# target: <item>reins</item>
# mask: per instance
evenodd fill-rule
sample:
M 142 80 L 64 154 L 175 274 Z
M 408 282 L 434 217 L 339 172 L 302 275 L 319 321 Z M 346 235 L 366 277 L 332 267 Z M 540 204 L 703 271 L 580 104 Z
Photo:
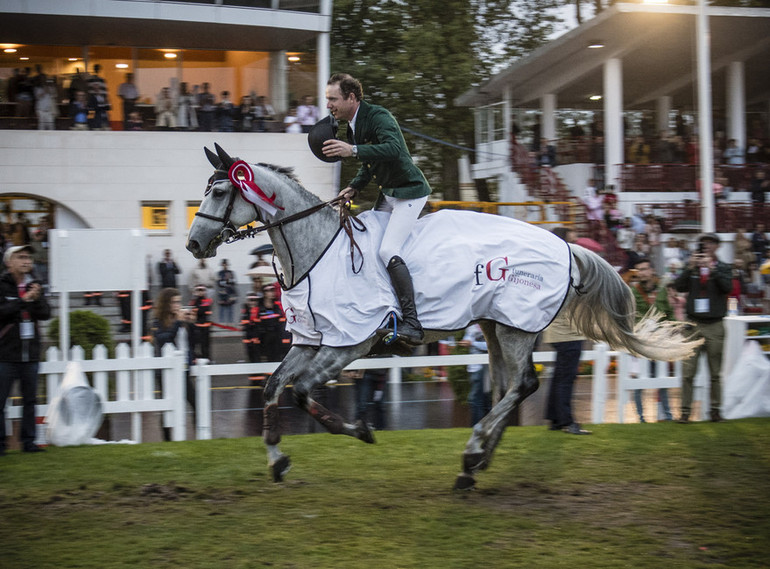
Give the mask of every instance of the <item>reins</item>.
M 236 186 L 231 186 L 231 193 L 224 217 L 213 216 L 199 211 L 194 215 L 215 221 L 223 223 L 223 227 L 220 233 L 220 238 L 224 244 L 228 244 L 249 238 L 253 238 L 265 231 L 275 228 L 279 229 L 284 240 L 289 245 L 283 232 L 283 226 L 309 216 L 328 206 L 342 204 L 339 209 L 339 222 L 341 228 L 349 238 L 350 246 L 351 268 L 355 274 L 359 273 L 363 266 L 363 253 L 354 236 L 354 230 L 361 231 L 366 231 L 364 224 L 359 220 L 350 214 L 347 199 L 343 196 L 339 196 L 295 213 L 274 222 L 239 230 L 235 227 L 230 219 L 237 191 Z M 294 280 L 294 269 L 293 256 L 289 247 L 289 253 L 291 260 L 292 284 L 296 284 Z M 273 267 L 282 287 L 286 289 L 285 283 L 279 274 L 273 261 Z M 361 261 L 356 269 L 355 255 L 357 251 Z M 301 281 L 305 274 L 299 280 Z

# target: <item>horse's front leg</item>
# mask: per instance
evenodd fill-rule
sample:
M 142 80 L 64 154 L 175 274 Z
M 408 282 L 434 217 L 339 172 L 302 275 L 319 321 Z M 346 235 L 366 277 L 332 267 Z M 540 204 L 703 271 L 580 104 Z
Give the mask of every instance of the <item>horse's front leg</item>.
M 291 382 L 302 370 L 307 368 L 317 352 L 315 348 L 308 346 L 293 346 L 282 362 L 268 380 L 264 392 L 263 439 L 266 446 L 268 461 L 268 466 L 272 473 L 275 482 L 280 482 L 291 467 L 291 462 L 289 456 L 282 453 L 278 446 L 281 440 L 279 417 L 279 399 L 287 384 Z
M 328 409 L 313 399 L 311 395 L 315 388 L 337 377 L 347 364 L 367 354 L 370 348 L 369 342 L 356 346 L 337 348 L 324 346 L 320 348 L 311 365 L 294 383 L 294 394 L 297 405 L 305 410 L 332 434 L 343 434 L 357 438 L 367 443 L 375 443 L 374 438 L 366 422 L 359 419 L 354 423 L 346 422 L 342 416 Z

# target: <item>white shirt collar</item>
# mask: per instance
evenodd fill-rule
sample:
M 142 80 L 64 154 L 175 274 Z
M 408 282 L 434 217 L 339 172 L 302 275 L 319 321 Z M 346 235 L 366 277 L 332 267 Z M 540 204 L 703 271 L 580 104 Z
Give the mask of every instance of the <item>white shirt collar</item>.
M 360 103 L 354 115 L 354 116 L 349 123 L 349 127 L 351 130 L 351 132 L 355 133 L 355 122 L 356 124 L 357 115 L 360 109 Z

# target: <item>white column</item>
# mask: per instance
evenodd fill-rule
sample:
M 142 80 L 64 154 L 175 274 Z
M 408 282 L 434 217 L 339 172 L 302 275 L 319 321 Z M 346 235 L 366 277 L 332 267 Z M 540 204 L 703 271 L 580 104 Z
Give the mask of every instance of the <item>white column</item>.
M 736 139 L 738 147 L 745 150 L 746 146 L 746 124 L 745 101 L 745 67 L 743 62 L 737 61 L 730 63 L 727 69 L 727 88 L 726 99 L 727 121 L 727 137 Z
M 285 113 L 288 109 L 288 76 L 287 55 L 285 50 L 270 52 L 270 67 L 269 71 L 270 93 L 270 102 L 277 113 Z
M 319 34 L 317 38 L 317 99 L 316 103 L 320 110 L 319 117 L 324 118 L 328 113 L 326 106 L 325 90 L 327 81 L 330 76 L 330 32 L 326 31 Z M 332 9 L 332 4 L 331 0 L 321 0 L 320 14 L 331 17 Z
M 672 96 L 662 96 L 657 99 L 656 125 L 657 129 L 656 134 L 663 130 L 669 130 L 670 114 L 672 103 Z
M 545 138 L 550 142 L 556 142 L 556 122 L 555 118 L 556 104 L 556 94 L 544 94 L 541 99 L 541 109 L 542 113 L 541 124 L 541 138 Z
M 620 189 L 620 166 L 624 161 L 623 103 L 622 72 L 622 60 L 613 57 L 605 62 L 603 72 L 603 89 L 605 137 L 604 141 L 605 147 L 605 183 L 614 185 L 616 189 Z
M 330 37 L 329 33 L 320 33 L 317 39 L 317 99 L 316 104 L 319 108 L 320 112 L 319 114 L 320 118 L 325 117 L 328 113 L 326 106 L 325 90 L 327 81 L 330 76 L 330 64 L 329 60 L 330 46 Z
M 696 35 L 698 110 L 699 142 L 700 174 L 701 186 L 705 191 L 701 191 L 701 227 L 703 232 L 715 232 L 715 216 L 713 191 L 709 191 L 713 186 L 714 173 L 713 168 L 713 142 L 711 76 L 710 51 L 710 31 L 705 0 L 698 0 L 699 9 L 696 18 Z

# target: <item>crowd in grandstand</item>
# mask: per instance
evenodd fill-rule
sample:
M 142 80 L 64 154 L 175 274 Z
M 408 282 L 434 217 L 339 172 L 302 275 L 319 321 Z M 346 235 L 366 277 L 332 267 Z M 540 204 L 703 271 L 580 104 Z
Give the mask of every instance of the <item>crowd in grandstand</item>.
M 107 83 L 100 75 L 101 68 L 97 63 L 91 73 L 80 70 L 65 79 L 44 73 L 40 65 L 34 74 L 30 68 L 16 69 L 0 91 L 0 101 L 13 103 L 13 125 L 42 130 L 52 130 L 58 127 L 79 130 L 112 130 L 118 122 L 124 130 L 190 130 L 232 132 L 306 132 L 319 118 L 319 111 L 311 96 L 305 96 L 301 101 L 291 101 L 286 115 L 277 113 L 267 98 L 252 91 L 235 102 L 230 91 L 224 90 L 216 96 L 209 83 L 194 86 L 171 78 L 170 84 L 152 97 L 142 96 L 137 87 L 132 73 L 127 73 L 124 82 L 117 86 L 117 95 L 121 102 L 122 109 L 112 109 Z

